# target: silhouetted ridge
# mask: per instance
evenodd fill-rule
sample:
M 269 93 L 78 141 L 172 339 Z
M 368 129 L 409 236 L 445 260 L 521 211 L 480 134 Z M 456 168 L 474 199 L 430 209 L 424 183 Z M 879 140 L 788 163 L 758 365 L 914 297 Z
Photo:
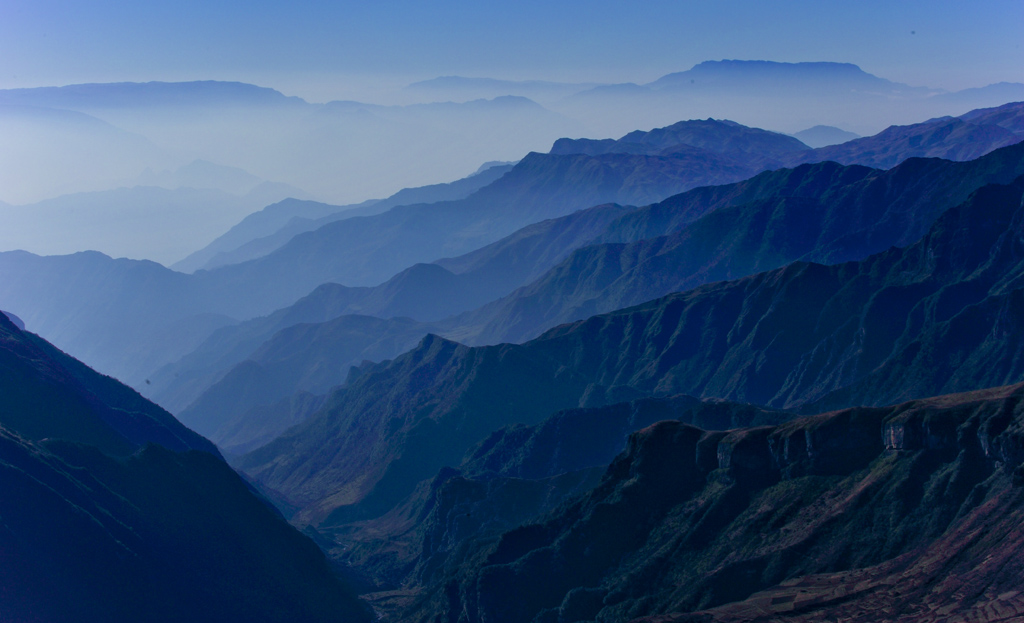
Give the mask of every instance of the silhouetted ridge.
M 936 157 L 957 161 L 965 161 L 975 159 L 996 149 L 1024 141 L 1024 135 L 994 124 L 989 125 L 967 121 L 957 118 L 945 118 L 907 126 L 893 126 L 871 137 L 859 138 L 841 144 L 824 147 L 790 158 L 790 163 L 801 162 L 831 160 L 846 164 L 860 164 L 880 168 L 890 168 L 911 157 Z
M 32 334 L 24 333 L 0 313 L 0 488 L 4 493 L 0 498 L 0 611 L 4 620 L 66 622 L 120 620 L 145 621 L 215 621 L 240 620 L 331 622 L 370 620 L 370 613 L 338 579 L 317 546 L 293 528 L 221 459 L 214 446 L 117 381 L 100 375 Z
M 506 238 L 464 256 L 414 266 L 375 288 L 349 288 L 336 284 L 324 284 L 292 306 L 271 315 L 217 331 L 187 358 L 152 375 L 152 396 L 231 452 L 215 423 L 260 404 L 268 405 L 296 392 L 321 392 L 344 381 L 348 367 L 366 359 L 379 360 L 393 357 L 413 346 L 424 333 L 438 330 L 434 323 L 413 323 L 393 316 L 409 316 L 419 320 L 441 318 L 487 302 L 538 276 L 570 252 L 600 233 L 609 222 L 632 209 L 616 205 L 603 205 L 531 225 Z M 250 374 L 256 369 L 241 363 L 248 358 L 267 366 L 269 360 L 255 353 L 260 344 L 273 339 L 280 345 L 290 339 L 303 340 L 315 336 L 318 342 L 292 345 L 295 353 L 288 358 L 288 372 L 267 384 L 238 385 L 227 380 L 236 377 L 227 371 L 232 365 L 243 365 Z M 328 322 L 343 330 L 290 331 L 275 338 L 275 333 L 299 323 Z M 316 385 L 301 381 L 302 375 L 291 373 L 300 369 L 315 370 Z M 212 401 L 203 392 L 222 392 L 218 386 L 231 385 L 236 389 Z M 233 439 L 243 435 L 245 416 L 231 426 Z M 291 411 L 287 411 L 279 431 L 296 422 Z M 377 321 L 364 317 L 368 314 L 393 320 Z M 278 382 L 282 378 L 294 379 L 296 384 Z M 345 315 L 353 316 L 348 320 L 338 318 Z
M 220 456 L 213 444 L 182 425 L 167 412 L 142 398 L 133 390 L 108 377 L 102 376 L 32 334 L 23 332 L 0 313 L 0 358 L 4 372 L 0 381 L 4 387 L 0 397 L 3 406 L 0 425 L 30 440 L 61 439 L 94 445 L 104 451 L 116 455 L 128 454 L 149 443 L 158 443 L 172 450 L 198 449 Z

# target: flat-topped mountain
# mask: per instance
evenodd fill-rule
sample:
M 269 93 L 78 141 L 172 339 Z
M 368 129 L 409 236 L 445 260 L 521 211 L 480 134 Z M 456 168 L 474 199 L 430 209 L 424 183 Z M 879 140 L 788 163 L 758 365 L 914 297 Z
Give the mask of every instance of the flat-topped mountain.
M 879 91 L 892 94 L 901 93 L 929 94 L 932 90 L 893 82 L 866 72 L 855 64 L 831 62 L 806 62 L 790 63 L 756 60 L 723 60 L 701 62 L 689 70 L 666 75 L 644 86 L 653 90 L 699 90 L 707 88 L 764 89 L 783 91 L 831 91 L 839 89 L 850 91 Z

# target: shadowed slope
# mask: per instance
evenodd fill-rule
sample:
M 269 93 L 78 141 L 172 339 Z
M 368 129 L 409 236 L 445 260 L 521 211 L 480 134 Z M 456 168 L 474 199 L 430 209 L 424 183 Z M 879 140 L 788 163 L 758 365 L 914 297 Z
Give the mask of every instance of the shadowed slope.
M 106 620 L 201 621 L 249 620 L 326 622 L 367 621 L 370 613 L 336 577 L 317 546 L 293 528 L 221 459 L 213 445 L 119 382 L 98 374 L 37 337 L 23 332 L 0 314 L 0 491 L 0 587 L 0 612 L 5 620 L 94 621 Z
M 0 569 L 0 608 L 8 620 L 43 620 L 57 622 L 120 620 L 220 622 L 230 620 L 333 622 L 370 621 L 369 612 L 333 575 L 323 555 L 310 540 L 293 529 L 220 460 L 204 452 L 175 453 L 153 444 L 128 458 L 114 459 L 91 447 L 58 442 L 32 443 L 0 426 L 0 485 L 5 493 L 0 501 L 0 554 L 5 562 Z
M 185 427 L 164 410 L 145 400 L 134 391 L 111 378 L 100 375 L 32 334 L 22 331 L 0 313 L 0 422 L 8 431 L 32 440 L 61 439 L 89 444 L 115 455 L 129 454 L 146 443 L 158 443 L 172 450 L 199 449 L 219 456 L 215 447 L 207 440 Z

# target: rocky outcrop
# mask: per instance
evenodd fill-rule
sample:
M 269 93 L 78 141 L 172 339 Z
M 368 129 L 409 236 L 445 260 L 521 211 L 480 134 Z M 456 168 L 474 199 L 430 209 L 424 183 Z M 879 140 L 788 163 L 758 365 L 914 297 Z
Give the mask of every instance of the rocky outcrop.
M 966 523 L 1003 522 L 1013 512 L 1024 431 L 1024 384 L 876 408 L 855 408 L 808 417 L 779 425 L 709 433 L 679 422 L 661 422 L 632 435 L 625 451 L 611 463 L 600 485 L 540 522 L 514 529 L 466 560 L 478 560 L 472 574 L 466 571 L 403 616 L 424 621 L 439 615 L 466 622 L 613 620 L 697 610 L 745 599 L 756 591 L 810 574 L 871 568 L 946 543 Z

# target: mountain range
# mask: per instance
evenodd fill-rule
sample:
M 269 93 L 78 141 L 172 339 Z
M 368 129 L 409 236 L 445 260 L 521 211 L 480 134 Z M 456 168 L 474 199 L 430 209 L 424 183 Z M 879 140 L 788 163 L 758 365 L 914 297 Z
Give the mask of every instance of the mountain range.
M 416 188 L 404 189 L 383 200 L 373 200 L 352 206 L 334 206 L 291 196 L 289 201 L 279 202 L 248 215 L 227 232 L 202 249 L 170 267 L 182 272 L 193 272 L 198 269 L 210 270 L 225 265 L 239 263 L 266 255 L 282 246 L 298 234 L 314 230 L 327 223 L 355 216 L 371 216 L 401 205 L 425 204 L 462 199 L 499 178 L 511 168 L 512 163 L 493 163 L 468 177 L 445 184 L 437 184 Z
M 817 125 L 838 126 L 862 135 L 872 135 L 888 124 L 910 124 L 921 119 L 962 114 L 972 109 L 996 106 L 1006 102 L 1024 100 L 1024 85 L 1018 83 L 993 85 L 950 93 L 924 87 L 913 87 L 872 75 L 849 63 L 817 62 L 786 63 L 752 60 L 703 61 L 688 70 L 669 74 L 647 84 L 631 83 L 604 85 L 581 91 L 557 103 L 545 102 L 552 109 L 610 133 L 624 132 L 638 125 L 661 126 L 680 116 L 697 117 L 715 116 L 729 118 L 748 125 L 793 132 Z M 630 110 L 628 117 L 615 114 L 617 110 Z
M 914 87 L 875 76 L 850 63 L 820 62 L 787 63 L 752 60 L 723 60 L 701 62 L 688 70 L 671 73 L 647 83 L 602 84 L 499 80 L 492 78 L 449 76 L 414 83 L 404 88 L 403 97 L 428 97 L 435 101 L 462 101 L 506 95 L 524 95 L 561 114 L 584 121 L 594 134 L 621 134 L 633 128 L 663 126 L 681 117 L 725 117 L 750 125 L 795 133 L 816 125 L 839 126 L 866 135 L 877 133 L 885 124 L 907 124 L 923 118 L 962 114 L 966 111 L 1024 99 L 1024 83 L 1002 83 L 950 92 L 934 88 Z M 810 145 L 817 148 L 830 143 Z
M 602 407 L 633 396 L 685 393 L 796 408 L 811 413 L 846 405 L 883 405 L 914 397 L 1020 381 L 1018 309 L 1024 188 L 1023 176 L 1010 185 L 988 185 L 942 215 L 920 241 L 855 262 L 826 266 L 803 263 L 733 282 L 722 282 L 556 329 L 522 346 L 468 348 L 433 336 L 395 361 L 360 367 L 310 419 L 237 463 L 301 507 L 292 521 L 315 523 L 336 542 L 334 555 L 355 563 L 377 583 L 366 597 L 398 620 L 429 620 L 458 612 L 465 621 L 627 619 L 675 612 L 673 620 L 737 620 L 797 603 L 808 618 L 894 601 L 921 619 L 938 608 L 959 612 L 979 605 L 1016 612 L 1010 587 L 1018 574 L 999 539 L 1016 541 L 1019 385 L 882 407 L 855 407 L 804 418 L 783 411 L 682 397 L 643 399 Z M 925 596 L 933 582 L 978 586 L 973 598 Z M 668 419 L 633 435 L 600 479 L 595 471 L 623 442 L 627 430 Z M 394 585 L 415 589 L 406 600 L 395 594 Z
M 172 268 L 91 251 L 61 256 L 0 252 L 0 344 L 0 618 L 17 620 L 380 621 L 487 623 L 1016 620 L 1020 615 L 1024 366 L 1024 104 L 961 111 L 833 144 L 834 127 L 814 149 L 793 136 L 710 117 L 637 130 L 652 115 L 718 98 L 725 112 L 758 94 L 766 110 L 855 129 L 858 116 L 956 107 L 1015 87 L 951 94 L 893 83 L 844 64 L 722 61 L 640 85 L 519 84 L 449 79 L 413 86 L 407 95 L 520 87 L 546 95 L 545 108 L 520 97 L 383 107 L 344 101 L 318 105 L 241 83 L 95 85 L 0 92 L 0 108 L 32 109 L 48 123 L 59 117 L 137 146 L 137 192 L 249 194 L 266 179 L 340 181 L 321 179 L 339 160 L 303 148 L 378 137 L 365 166 L 405 139 L 408 153 L 390 163 L 393 180 L 417 177 L 405 169 L 432 140 L 437 161 L 472 144 L 496 146 L 518 126 L 524 143 L 573 118 L 572 107 L 633 123 L 619 138 L 582 138 L 570 130 L 514 162 L 490 162 L 453 183 L 411 187 L 383 199 L 345 205 L 291 197 L 253 213 Z M 280 177 L 226 156 L 241 144 L 254 158 L 291 135 L 303 138 L 280 156 L 305 171 Z M 193 163 L 158 162 L 168 147 Z
M 628 204 L 644 204 L 698 186 L 747 178 L 758 169 L 709 150 L 682 145 L 677 153 L 656 156 L 612 153 L 598 156 L 530 153 L 501 177 L 463 199 L 393 208 L 380 214 L 337 220 L 297 236 L 263 257 L 187 276 L 149 264 L 115 261 L 93 254 L 41 258 L 22 253 L 0 254 L 0 270 L 5 276 L 0 292 L 9 307 L 42 335 L 97 367 L 141 388 L 146 374 L 194 349 L 212 330 L 230 321 L 266 314 L 291 303 L 325 282 L 340 282 L 348 286 L 375 286 L 414 264 L 462 254 L 502 238 L 531 223 L 610 201 Z M 91 282 L 67 281 L 87 261 Z M 720 123 L 715 128 L 724 135 L 747 132 L 738 126 Z M 109 305 L 119 297 L 131 297 L 131 308 Z M 775 134 L 777 140 L 791 147 L 796 139 Z M 54 300 L 54 295 L 76 301 L 73 305 Z
M 582 125 L 522 97 L 505 96 L 456 104 L 442 102 L 399 106 L 352 102 L 311 103 L 270 89 L 242 83 L 200 81 L 73 85 L 47 88 L 0 90 L 0 124 L 7 138 L 0 153 L 11 166 L 3 175 L 4 202 L 32 203 L 61 194 L 109 190 L 153 171 L 173 170 L 198 159 L 238 168 L 262 178 L 282 182 L 308 192 L 314 199 L 343 205 L 393 194 L 396 190 L 462 177 L 484 161 L 515 160 L 528 151 L 539 149 L 561 136 L 583 133 Z
M 473 249 L 531 222 L 611 199 L 639 203 L 697 185 L 747 177 L 757 169 L 733 164 L 737 141 L 777 141 L 775 156 L 813 160 L 818 150 L 796 150 L 795 139 L 751 130 L 728 122 L 683 122 L 663 131 L 633 134 L 618 143 L 630 151 L 636 142 L 672 143 L 674 134 L 697 142 L 694 132 L 717 132 L 722 142 L 719 154 L 685 144 L 669 156 L 608 153 L 593 157 L 582 154 L 531 154 L 503 176 L 461 200 L 394 208 L 377 215 L 339 220 L 299 236 L 265 257 L 187 276 L 145 263 L 112 261 L 97 254 L 40 258 L 18 252 L 0 255 L 6 276 L 2 286 L 7 306 L 41 334 L 100 369 L 116 375 L 145 391 L 149 377 L 157 370 L 194 350 L 217 328 L 288 305 L 324 282 L 339 281 L 350 285 L 379 283 L 417 262 L 436 260 L 451 251 Z M 890 138 L 909 156 L 922 151 L 952 153 L 970 139 L 976 151 L 1002 145 L 1021 122 L 1019 104 L 973 113 L 972 121 L 942 120 L 908 129 L 893 128 L 882 136 L 857 140 L 847 155 L 872 159 Z M 474 294 L 440 299 L 454 304 L 419 320 L 428 320 L 486 303 L 488 296 L 501 296 L 524 283 L 515 279 L 537 276 L 539 270 L 498 280 L 492 270 L 478 287 L 465 288 L 473 279 L 445 276 L 445 271 L 416 269 L 371 296 L 368 290 L 349 290 L 349 313 L 410 313 L 392 305 L 360 306 L 355 302 L 364 297 L 380 301 L 403 300 L 394 290 L 404 281 L 413 283 L 430 273 L 429 283 L 446 284 L 450 291 Z M 954 122 L 997 133 L 993 142 L 983 133 L 951 133 L 940 139 L 933 125 Z M 445 332 L 461 339 L 476 339 L 449 326 Z M 563 150 L 572 145 L 588 146 L 588 142 L 560 142 Z
M 720 60 L 704 62 L 645 84 L 579 84 L 449 77 L 417 83 L 395 94 L 390 105 L 345 101 L 313 103 L 256 85 L 216 81 L 89 84 L 0 91 L 0 124 L 7 139 L 1 152 L 8 166 L 0 178 L 7 203 L 33 203 L 65 194 L 109 190 L 150 171 L 172 170 L 200 158 L 304 189 L 320 201 L 344 205 L 391 194 L 396 190 L 460 177 L 483 161 L 517 159 L 527 152 L 540 150 L 560 136 L 616 136 L 638 128 L 663 127 L 684 118 L 729 118 L 745 125 L 792 133 L 817 125 L 837 126 L 861 135 L 872 135 L 891 123 L 903 124 L 1024 99 L 1024 84 L 1002 83 L 949 93 L 937 89 L 909 86 L 875 76 L 847 63 Z
M 803 262 L 736 281 L 718 283 L 557 328 L 525 344 L 470 348 L 430 335 L 412 351 L 389 362 L 361 367 L 306 421 L 239 461 L 241 468 L 303 509 L 299 516 L 306 522 L 338 522 L 383 514 L 444 464 L 453 464 L 491 430 L 516 422 L 530 423 L 560 408 L 600 405 L 648 395 L 690 394 L 786 408 L 887 404 L 900 399 L 1013 382 L 1024 374 L 1016 365 L 1015 344 L 994 337 L 1014 330 L 1015 282 L 1021 256 L 1017 241 L 1024 177 L 1007 186 L 991 185 L 975 192 L 967 202 L 946 211 L 918 243 L 831 267 Z
M 268 183 L 258 184 L 243 194 L 234 194 L 212 188 L 143 186 L 123 187 L 110 190 L 70 194 L 27 205 L 0 206 L 0 218 L 4 219 L 5 227 L 0 236 L 0 248 L 7 250 L 22 250 L 44 255 L 64 255 L 87 250 L 99 251 L 112 257 L 155 261 L 169 266 L 207 243 L 219 232 L 225 231 L 254 210 L 290 197 L 304 197 L 305 193 L 293 187 Z
M 767 172 L 737 184 L 693 190 L 653 205 L 628 211 L 612 206 L 597 207 L 543 223 L 551 231 L 562 232 L 559 238 L 534 240 L 535 226 L 470 256 L 489 257 L 486 266 L 453 275 L 442 269 L 449 261 L 413 267 L 379 287 L 357 291 L 339 286 L 324 286 L 289 310 L 217 332 L 189 358 L 154 375 L 156 395 L 190 424 L 222 444 L 226 440 L 212 423 L 257 407 L 278 403 L 297 391 L 321 394 L 346 379 L 346 369 L 363 361 L 394 357 L 411 347 L 419 337 L 431 331 L 472 345 L 527 341 L 553 326 L 636 304 L 713 281 L 740 277 L 800 260 L 835 262 L 862 258 L 895 245 L 908 245 L 923 234 L 938 215 L 987 183 L 1011 181 L 1024 172 L 1024 150 L 1019 144 L 967 163 L 912 159 L 888 171 L 825 163 Z M 533 281 L 511 268 L 507 255 L 511 250 L 520 261 L 538 253 L 550 253 L 552 246 L 563 254 L 561 263 L 534 263 Z M 375 332 L 354 338 L 351 327 L 367 327 L 369 320 L 342 314 L 370 314 L 385 318 L 408 315 L 424 322 L 394 321 L 373 323 Z M 269 383 L 266 370 L 284 364 L 297 375 L 274 375 L 296 380 L 290 383 Z M 317 329 L 272 334 L 295 322 L 329 322 Z M 470 308 L 477 292 L 479 308 L 440 320 L 460 304 Z M 295 422 L 293 412 L 285 410 L 276 432 Z M 270 353 L 306 353 L 280 361 Z M 314 371 L 320 382 L 312 383 L 298 371 Z M 487 304 L 493 298 L 523 282 L 523 286 Z M 334 356 L 328 365 L 322 355 L 326 346 Z

